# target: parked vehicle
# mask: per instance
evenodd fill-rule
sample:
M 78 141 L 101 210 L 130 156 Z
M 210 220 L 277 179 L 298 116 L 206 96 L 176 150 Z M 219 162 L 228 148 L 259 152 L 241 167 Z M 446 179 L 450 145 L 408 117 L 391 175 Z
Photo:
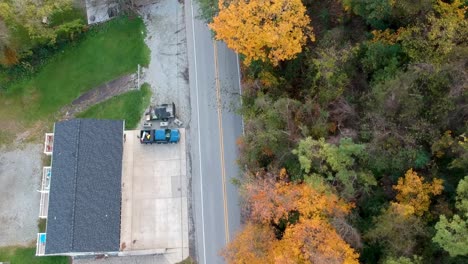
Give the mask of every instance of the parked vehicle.
M 180 138 L 180 133 L 178 129 L 158 129 L 156 130 L 141 130 L 140 133 L 140 142 L 143 144 L 150 144 L 154 143 L 161 144 L 166 144 L 170 143 L 174 144 L 179 142 Z
M 154 141 L 157 143 L 161 144 L 170 143 L 178 143 L 180 139 L 180 133 L 178 129 L 159 129 L 155 131 L 155 137 Z
M 145 120 L 148 121 L 158 120 L 161 121 L 168 121 L 176 116 L 176 110 L 175 105 L 176 104 L 173 103 L 169 104 L 163 104 L 155 106 L 155 107 L 151 106 L 149 110 L 145 115 Z

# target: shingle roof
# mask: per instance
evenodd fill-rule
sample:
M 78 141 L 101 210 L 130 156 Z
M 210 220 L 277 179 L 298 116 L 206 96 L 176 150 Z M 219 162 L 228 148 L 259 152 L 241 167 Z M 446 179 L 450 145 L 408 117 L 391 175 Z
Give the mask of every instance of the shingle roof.
M 80 252 L 114 252 L 119 250 L 120 238 L 121 188 L 123 141 L 123 121 L 79 119 L 55 123 L 54 135 L 54 148 L 52 160 L 52 165 L 47 228 L 46 254 L 54 254 Z

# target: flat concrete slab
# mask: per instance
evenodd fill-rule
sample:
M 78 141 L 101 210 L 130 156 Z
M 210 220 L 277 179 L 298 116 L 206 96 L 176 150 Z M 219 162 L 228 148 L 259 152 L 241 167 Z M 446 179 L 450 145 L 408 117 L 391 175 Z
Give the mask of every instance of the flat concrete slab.
M 141 144 L 137 136 L 140 130 L 125 131 L 126 139 L 124 144 L 122 186 L 121 247 L 121 252 L 130 254 L 141 253 L 151 254 L 168 252 L 172 254 L 177 250 L 176 256 L 180 256 L 180 261 L 188 256 L 188 231 L 186 167 L 185 130 L 180 128 L 181 138 L 179 144 Z
M 100 23 L 109 20 L 113 16 L 118 15 L 119 11 L 119 5 L 117 0 L 108 0 L 104 1 L 100 0 L 86 0 L 85 3 L 87 15 L 88 24 Z

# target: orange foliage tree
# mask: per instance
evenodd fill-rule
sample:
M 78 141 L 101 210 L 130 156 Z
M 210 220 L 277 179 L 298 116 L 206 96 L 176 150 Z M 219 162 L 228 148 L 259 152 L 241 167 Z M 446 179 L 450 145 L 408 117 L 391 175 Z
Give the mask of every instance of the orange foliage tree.
M 281 61 L 294 58 L 296 54 L 300 53 L 306 41 L 308 36 L 314 41 L 314 36 L 309 25 L 310 20 L 306 13 L 306 9 L 300 0 L 237 0 L 229 1 L 228 5 L 224 0 L 219 0 L 219 13 L 209 25 L 210 28 L 215 31 L 217 40 L 222 40 L 232 49 L 246 57 L 244 62 L 248 65 L 254 60 L 270 61 L 273 65 L 277 65 Z
M 259 176 L 252 182 L 244 185 L 244 195 L 249 208 L 250 221 L 244 228 L 226 248 L 222 253 L 228 263 L 279 263 L 284 264 L 293 263 L 358 263 L 358 255 L 340 236 L 330 222 L 331 219 L 343 218 L 350 210 L 352 206 L 331 193 L 316 190 L 307 184 L 296 184 L 288 182 L 285 176 L 285 170 L 281 170 L 277 179 L 268 173 L 263 177 Z M 279 232 L 278 226 L 283 226 L 285 231 Z
M 411 169 L 406 172 L 404 179 L 399 177 L 397 185 L 392 187 L 399 192 L 396 197 L 397 202 L 403 205 L 411 206 L 414 210 L 414 214 L 421 216 L 429 209 L 430 203 L 431 195 L 438 195 L 442 192 L 443 188 L 443 181 L 440 179 L 434 179 L 432 183 L 425 183 L 424 178 L 417 175 L 418 174 Z
M 222 255 L 229 260 L 229 263 L 244 264 L 242 263 L 256 264 L 271 263 L 272 261 L 269 250 L 275 240 L 274 233 L 269 226 L 266 226 L 258 224 L 248 223 L 239 234 L 238 234 L 233 242 L 229 243 L 225 250 L 223 250 Z
M 335 229 L 326 222 L 317 218 L 307 219 L 286 229 L 285 233 L 282 239 L 277 242 L 273 251 L 275 263 L 292 263 L 321 263 L 325 264 L 334 263 L 338 264 L 347 263 L 358 263 L 358 255 L 337 233 Z
M 340 199 L 336 195 L 330 194 L 325 194 L 314 189 L 306 184 L 294 184 L 282 181 L 276 182 L 270 178 L 265 179 L 256 181 L 255 184 L 250 184 L 246 186 L 246 196 L 249 206 L 250 218 L 255 221 L 266 224 L 272 222 L 278 224 L 281 219 L 287 218 L 290 212 L 297 211 L 301 215 L 307 218 L 330 216 L 343 216 L 347 214 L 352 207 Z

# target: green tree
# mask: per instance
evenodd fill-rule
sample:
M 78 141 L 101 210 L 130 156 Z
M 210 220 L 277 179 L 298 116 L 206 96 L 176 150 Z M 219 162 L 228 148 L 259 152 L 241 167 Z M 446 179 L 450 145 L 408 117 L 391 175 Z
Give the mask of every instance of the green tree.
M 326 46 L 320 45 L 322 46 L 315 49 L 314 57 L 310 59 L 312 79 L 313 94 L 317 95 L 320 105 L 326 105 L 341 96 L 345 89 L 349 87 L 351 80 L 349 74 L 346 70 L 345 66 L 353 57 L 357 49 L 349 45 L 345 45 L 344 47 Z
M 350 2 L 352 6 L 352 11 L 356 14 L 364 18 L 368 24 L 373 27 L 382 29 L 388 27 L 388 21 L 390 18 L 392 11 L 392 1 L 388 0 L 360 0 L 356 1 L 352 0 L 348 2 Z
M 218 12 L 219 11 L 218 6 L 218 0 L 197 0 L 199 5 L 201 16 L 205 21 L 209 23 L 212 22 L 213 18 Z
M 0 3 L 0 16 L 5 20 L 8 25 L 20 25 L 26 29 L 30 37 L 34 39 L 36 38 L 48 41 L 54 42 L 56 35 L 53 28 L 48 26 L 48 20 L 53 13 L 61 11 L 72 9 L 72 4 L 71 0 L 8 0 Z
M 422 264 L 423 262 L 421 257 L 417 256 L 413 256 L 413 258 L 403 257 L 403 256 L 401 257 L 389 257 L 384 260 L 382 264 Z
M 467 176 L 459 182 L 457 189 L 457 196 L 455 205 L 460 214 L 455 214 L 451 220 L 448 220 L 445 215 L 441 215 L 439 221 L 435 226 L 437 231 L 435 236 L 433 237 L 433 241 L 438 244 L 453 257 L 456 256 L 464 256 L 468 255 L 468 176 Z
M 362 65 L 366 73 L 370 75 L 372 80 L 377 82 L 386 80 L 394 78 L 397 73 L 405 61 L 405 57 L 401 47 L 399 44 L 388 44 L 381 41 L 368 41 L 363 46 L 364 56 L 361 60 Z
M 249 111 L 244 114 L 249 117 L 245 124 L 246 133 L 238 141 L 242 155 L 240 161 L 244 164 L 251 168 L 266 167 L 276 158 L 280 158 L 289 153 L 295 138 L 300 137 L 300 131 L 299 127 L 301 120 L 305 115 L 302 114 L 302 105 L 299 101 L 288 98 L 280 98 L 275 101 L 268 95 L 259 95 L 249 108 Z
M 392 204 L 389 208 L 383 211 L 382 214 L 374 218 L 374 222 L 375 226 L 366 233 L 364 237 L 372 242 L 380 244 L 388 255 L 393 256 L 402 256 L 411 257 L 415 252 L 422 239 L 427 238 L 428 234 L 425 223 L 421 219 L 421 218 L 413 214 L 411 209 L 404 205 Z
M 468 214 L 465 214 L 465 216 L 461 217 L 455 214 L 450 222 L 444 215 L 440 215 L 440 220 L 435 226 L 436 230 L 436 234 L 433 239 L 434 242 L 438 244 L 453 257 L 458 256 L 464 256 L 468 255 Z
M 7 67 L 17 64 L 20 60 L 28 57 L 31 58 L 28 62 L 41 60 L 38 56 L 34 56 L 33 52 L 42 51 L 48 50 L 58 42 L 64 42 L 75 39 L 77 35 L 83 32 L 85 28 L 85 22 L 81 9 L 73 8 L 72 4 L 72 0 L 60 0 L 56 1 L 52 0 L 8 0 L 0 2 L 0 64 Z M 5 28 L 1 27 L 3 22 Z
M 433 153 L 437 158 L 448 157 L 452 160 L 451 161 L 448 168 L 454 169 L 452 168 L 464 169 L 468 168 L 468 138 L 463 134 L 457 137 L 453 137 L 452 131 L 448 130 L 438 139 L 433 143 L 431 148 Z
M 412 167 L 419 169 L 423 168 L 430 162 L 430 154 L 424 146 L 432 144 L 442 131 L 447 130 L 449 127 L 454 130 L 462 129 L 463 124 L 458 117 L 464 110 L 460 98 L 464 97 L 463 92 L 457 92 L 457 82 L 463 82 L 463 75 L 449 69 L 453 67 L 446 66 L 439 68 L 429 64 L 411 65 L 406 72 L 398 72 L 395 77 L 373 84 L 369 97 L 366 104 L 365 116 L 362 120 L 361 135 L 366 140 L 370 159 L 369 165 L 374 172 L 379 174 L 386 173 L 396 176 L 402 173 L 408 168 Z
M 326 143 L 324 139 L 315 140 L 308 136 L 307 138 L 300 141 L 296 149 L 293 150 L 293 154 L 297 155 L 302 168 L 305 174 L 310 174 L 323 177 L 329 181 L 340 184 L 339 189 L 342 196 L 348 199 L 355 197 L 357 191 L 368 191 L 370 187 L 376 185 L 377 183 L 372 173 L 366 170 L 359 164 L 363 159 L 365 155 L 365 146 L 360 144 L 354 144 L 350 138 L 342 138 L 338 146 Z
M 392 0 L 341 0 L 346 10 L 350 10 L 362 17 L 371 27 L 379 29 L 384 29 L 390 27 L 397 27 L 404 26 L 424 18 L 424 15 L 432 9 L 432 0 L 400 0 L 396 1 Z
M 467 175 L 464 179 L 460 180 L 460 181 L 457 188 L 457 194 L 456 201 L 455 205 L 458 210 L 463 213 L 468 213 L 468 177 Z
M 465 34 L 462 38 L 466 40 L 466 32 L 468 26 L 468 22 L 465 18 L 465 14 L 466 8 L 463 8 L 460 0 L 455 0 L 448 3 L 440 0 L 436 0 L 433 7 L 434 11 L 428 13 L 424 21 L 412 25 L 404 29 L 400 30 L 398 38 L 402 45 L 403 49 L 413 62 L 426 62 L 439 63 L 445 60 L 447 56 L 455 46 L 460 34 Z
M 468 168 L 468 137 L 467 137 L 463 134 L 461 135 L 462 139 L 457 142 L 457 148 L 459 152 L 459 156 L 452 161 L 450 165 L 450 168 L 457 168 L 464 169 Z

